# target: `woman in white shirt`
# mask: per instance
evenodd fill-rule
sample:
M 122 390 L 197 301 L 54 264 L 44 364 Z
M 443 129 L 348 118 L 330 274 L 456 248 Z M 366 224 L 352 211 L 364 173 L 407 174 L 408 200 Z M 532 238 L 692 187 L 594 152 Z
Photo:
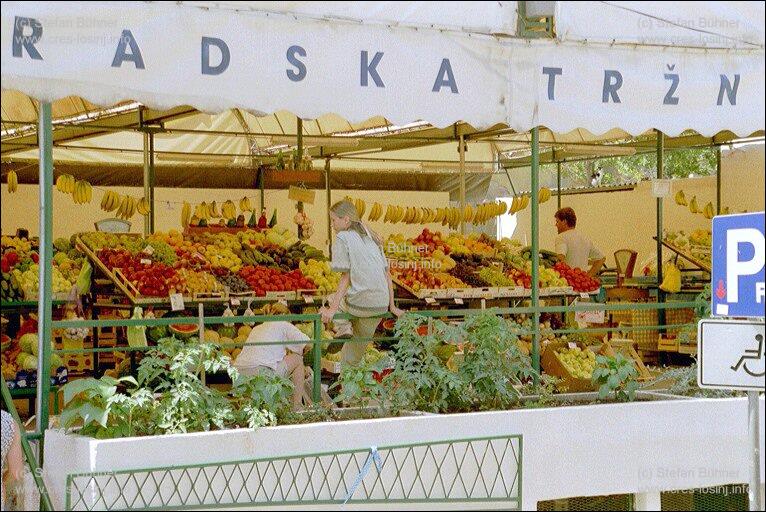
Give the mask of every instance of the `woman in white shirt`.
M 388 263 L 383 251 L 381 240 L 362 223 L 354 205 L 347 199 L 333 205 L 330 210 L 330 216 L 336 235 L 332 250 L 332 270 L 342 274 L 337 292 L 328 298 L 329 304 L 320 311 L 324 322 L 328 324 L 339 311 L 349 313 L 355 317 L 351 320 L 334 320 L 337 338 L 368 338 L 372 337 L 379 323 L 378 316 L 389 311 L 397 317 L 404 313 L 395 305 L 392 280 L 388 268 Z M 349 364 L 356 364 L 362 359 L 368 343 L 360 342 L 346 342 L 342 348 L 341 355 L 343 362 Z

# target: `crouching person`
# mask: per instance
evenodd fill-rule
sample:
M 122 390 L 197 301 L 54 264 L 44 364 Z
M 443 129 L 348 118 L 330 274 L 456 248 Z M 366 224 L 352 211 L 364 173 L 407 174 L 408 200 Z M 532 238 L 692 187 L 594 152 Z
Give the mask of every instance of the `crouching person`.
M 289 322 L 279 321 L 261 323 L 252 329 L 242 350 L 235 360 L 234 365 L 243 376 L 252 376 L 264 372 L 271 372 L 291 380 L 293 384 L 293 391 L 292 402 L 294 410 L 301 409 L 303 403 L 311 406 L 311 399 L 306 393 L 304 384 L 306 376 L 303 361 L 303 353 L 308 345 L 310 338 Z M 296 342 L 292 344 L 274 345 L 269 342 Z

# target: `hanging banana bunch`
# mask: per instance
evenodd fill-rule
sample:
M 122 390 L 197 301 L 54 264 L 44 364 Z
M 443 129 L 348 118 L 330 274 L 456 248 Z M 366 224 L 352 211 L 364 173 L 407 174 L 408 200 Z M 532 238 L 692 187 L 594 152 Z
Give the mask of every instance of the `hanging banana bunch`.
M 150 212 L 150 205 L 145 196 L 138 201 L 137 206 L 137 212 L 143 216 L 148 216 Z
M 252 208 L 249 197 L 244 197 L 240 200 L 239 205 L 240 209 L 243 213 L 252 211 Z
M 191 218 L 191 206 L 188 202 L 184 201 L 181 211 L 181 227 L 185 228 L 190 224 Z
M 101 209 L 107 212 L 112 212 L 116 210 L 120 205 L 122 200 L 120 196 L 115 192 L 111 190 L 107 190 L 104 194 L 101 201 Z
M 89 182 L 83 180 L 79 180 L 75 183 L 72 195 L 73 199 L 76 204 L 84 204 L 89 203 L 92 199 L 92 188 Z
M 8 172 L 7 181 L 8 192 L 13 193 L 17 191 L 18 187 L 18 179 L 17 175 L 15 171 L 12 170 Z
M 72 175 L 67 174 L 63 174 L 58 176 L 55 184 L 58 191 L 64 193 L 69 194 L 73 194 L 75 190 L 75 186 L 76 180 Z

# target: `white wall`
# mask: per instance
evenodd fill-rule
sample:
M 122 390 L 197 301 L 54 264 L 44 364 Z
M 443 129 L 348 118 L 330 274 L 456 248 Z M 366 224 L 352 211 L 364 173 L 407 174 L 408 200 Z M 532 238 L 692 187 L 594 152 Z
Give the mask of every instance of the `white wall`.
M 523 438 L 523 471 L 522 498 L 523 510 L 535 510 L 538 501 L 570 497 L 682 490 L 748 482 L 747 398 L 680 400 L 538 409 L 326 423 L 218 432 L 98 441 L 47 431 L 45 443 L 45 478 L 56 504 L 61 504 L 68 473 L 97 472 L 241 460 L 418 443 L 521 434 Z M 761 435 L 761 479 L 764 474 L 764 439 Z M 760 422 L 764 422 L 764 400 L 759 401 Z M 369 471 L 367 485 L 375 478 L 375 471 Z M 352 480 L 357 472 L 351 470 L 344 478 Z M 490 505 L 472 504 L 487 509 Z

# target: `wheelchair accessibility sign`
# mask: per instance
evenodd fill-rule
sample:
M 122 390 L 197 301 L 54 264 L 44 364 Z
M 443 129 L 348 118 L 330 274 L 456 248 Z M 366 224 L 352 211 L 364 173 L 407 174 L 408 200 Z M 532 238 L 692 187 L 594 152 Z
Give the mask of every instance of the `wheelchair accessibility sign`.
M 764 322 L 754 322 L 739 320 L 705 319 L 698 323 L 698 351 L 699 355 L 698 374 L 698 384 L 700 388 L 764 391 L 766 380 L 766 347 Z

